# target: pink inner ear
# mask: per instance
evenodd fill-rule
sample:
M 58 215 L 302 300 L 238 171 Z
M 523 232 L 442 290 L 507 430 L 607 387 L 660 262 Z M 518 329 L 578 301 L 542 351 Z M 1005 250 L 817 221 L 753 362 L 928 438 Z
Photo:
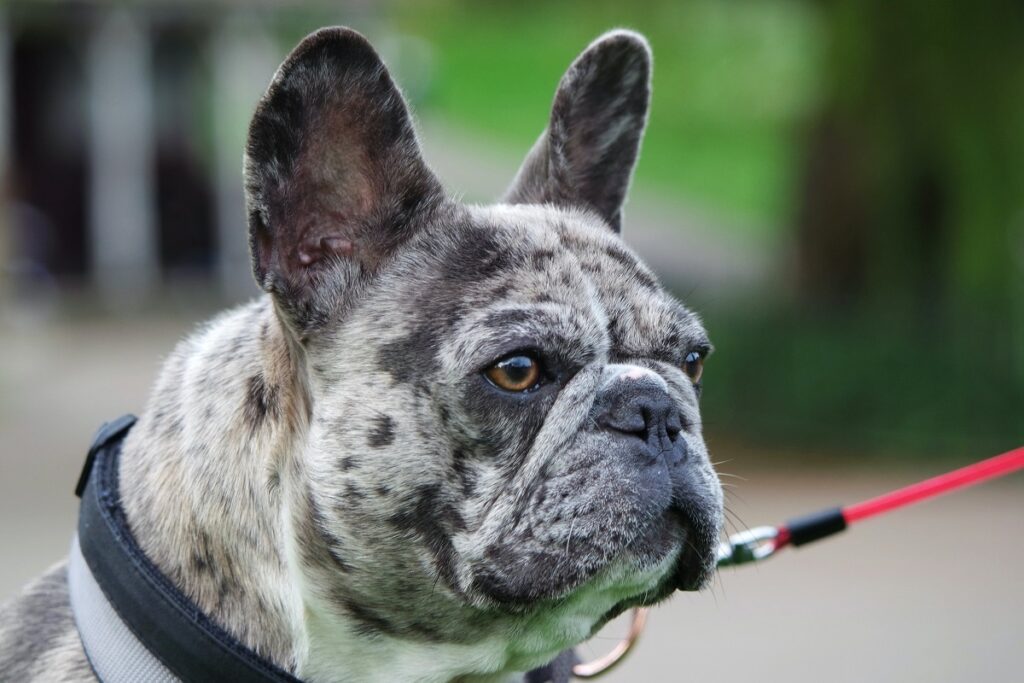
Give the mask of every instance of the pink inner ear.
M 354 246 L 352 241 L 338 235 L 314 235 L 305 237 L 298 248 L 297 257 L 300 264 L 304 266 L 310 266 L 331 255 L 340 258 L 350 258 L 354 252 Z
M 343 213 L 336 211 L 325 211 L 322 218 L 328 219 L 324 222 L 317 221 L 314 217 L 302 230 L 303 234 L 296 251 L 296 255 L 299 265 L 308 267 L 331 256 L 337 258 L 350 258 L 354 252 L 354 242 L 341 234 L 347 218 Z

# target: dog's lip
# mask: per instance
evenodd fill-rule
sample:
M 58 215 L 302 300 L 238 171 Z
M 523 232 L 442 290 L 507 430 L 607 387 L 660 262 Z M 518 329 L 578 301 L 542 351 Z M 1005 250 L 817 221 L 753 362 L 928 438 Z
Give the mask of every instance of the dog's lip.
M 689 592 L 699 590 L 705 587 L 710 581 L 715 569 L 715 556 L 716 544 L 709 539 L 703 538 L 694 532 L 694 525 L 683 511 L 674 507 L 672 513 L 683 531 L 682 548 L 673 571 L 673 580 L 677 590 Z
M 682 559 L 677 563 L 674 575 L 674 582 L 677 590 L 688 592 L 698 591 L 705 587 L 709 582 L 713 573 L 713 568 L 704 560 L 697 557 L 697 561 L 686 561 Z

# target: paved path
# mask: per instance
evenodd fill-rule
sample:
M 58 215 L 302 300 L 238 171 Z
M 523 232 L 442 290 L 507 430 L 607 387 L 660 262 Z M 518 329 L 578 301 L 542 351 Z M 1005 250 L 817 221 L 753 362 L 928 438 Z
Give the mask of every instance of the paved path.
M 647 635 L 632 658 L 604 681 L 716 681 L 917 681 L 940 682 L 1020 681 L 1024 646 L 1024 536 L 1024 484 L 1019 477 L 952 496 L 862 526 L 822 545 L 789 552 L 763 565 L 723 571 L 710 593 L 678 596 L 653 614 Z M 196 320 L 156 317 L 118 322 L 52 323 L 0 328 L 0 591 L 1 600 L 65 553 L 74 525 L 76 504 L 71 492 L 90 434 L 103 419 L 140 409 L 160 361 Z M 927 473 L 927 469 L 879 472 L 768 470 L 748 451 L 731 453 L 711 443 L 717 460 L 733 459 L 724 467 L 747 478 L 736 481 L 731 508 L 752 526 L 881 492 Z

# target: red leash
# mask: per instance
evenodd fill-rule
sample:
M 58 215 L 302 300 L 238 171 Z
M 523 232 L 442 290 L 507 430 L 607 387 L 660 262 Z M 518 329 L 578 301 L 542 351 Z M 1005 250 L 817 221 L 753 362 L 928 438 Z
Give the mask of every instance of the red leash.
M 844 508 L 844 517 L 849 524 L 902 507 L 1011 473 L 1024 467 L 1024 446 L 1003 454 L 987 459 L 868 500 Z
M 844 530 L 854 523 L 947 493 L 1003 476 L 1024 468 L 1024 446 L 1002 454 L 849 506 L 832 508 L 797 518 L 777 527 L 760 527 L 733 535 L 719 550 L 719 567 L 765 559 L 788 545 L 800 546 Z

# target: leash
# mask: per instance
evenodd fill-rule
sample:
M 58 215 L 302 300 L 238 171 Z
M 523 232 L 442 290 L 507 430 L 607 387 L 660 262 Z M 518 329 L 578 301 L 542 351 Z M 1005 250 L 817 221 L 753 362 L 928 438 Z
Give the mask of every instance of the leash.
M 1024 468 L 1024 446 L 1010 451 L 898 489 L 852 505 L 828 508 L 796 518 L 776 526 L 762 526 L 734 534 L 719 546 L 716 565 L 721 568 L 757 562 L 767 559 L 787 547 L 799 547 L 841 532 L 853 524 L 949 493 L 1007 475 Z M 611 651 L 598 659 L 573 666 L 574 677 L 584 679 L 595 678 L 619 663 L 628 653 L 642 633 L 648 614 L 648 608 L 636 608 L 633 613 L 629 634 Z

